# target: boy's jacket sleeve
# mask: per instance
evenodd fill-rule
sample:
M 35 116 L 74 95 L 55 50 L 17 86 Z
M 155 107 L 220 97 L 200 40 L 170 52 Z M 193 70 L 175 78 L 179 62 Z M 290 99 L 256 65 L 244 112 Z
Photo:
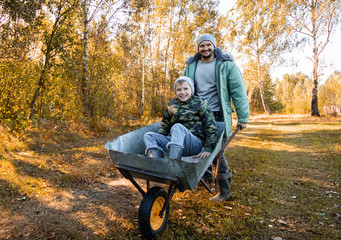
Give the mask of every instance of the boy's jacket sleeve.
M 169 109 L 168 105 L 163 116 L 160 127 L 158 131 L 158 133 L 159 133 L 166 136 L 169 134 L 171 126 L 171 121 L 172 115 L 169 110 Z
M 212 152 L 214 150 L 217 140 L 217 133 L 216 122 L 213 113 L 208 105 L 207 101 L 203 101 L 202 109 L 201 111 L 203 122 L 204 131 L 205 137 L 204 147 L 204 151 L 208 152 Z

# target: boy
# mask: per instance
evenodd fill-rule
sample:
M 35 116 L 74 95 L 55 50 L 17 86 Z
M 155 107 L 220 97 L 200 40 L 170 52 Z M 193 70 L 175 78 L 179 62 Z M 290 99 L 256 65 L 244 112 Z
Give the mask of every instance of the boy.
M 146 154 L 150 157 L 163 158 L 166 151 L 168 152 L 168 158 L 180 160 L 182 156 L 189 156 L 198 154 L 198 158 L 204 158 L 210 155 L 216 145 L 217 135 L 216 124 L 214 116 L 206 101 L 202 100 L 200 97 L 193 95 L 194 91 L 194 84 L 192 79 L 181 75 L 175 82 L 174 86 L 176 97 L 169 102 L 161 123 L 158 133 L 152 132 L 145 133 L 144 137 L 144 141 L 146 148 Z M 204 148 L 203 152 L 201 152 L 203 146 Z

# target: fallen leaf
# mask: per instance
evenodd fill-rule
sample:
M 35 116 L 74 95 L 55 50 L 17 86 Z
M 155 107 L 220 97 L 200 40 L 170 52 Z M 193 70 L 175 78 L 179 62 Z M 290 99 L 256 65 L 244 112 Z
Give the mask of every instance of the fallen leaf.
M 287 225 L 287 222 L 283 221 L 285 220 L 279 219 L 278 222 L 284 225 Z

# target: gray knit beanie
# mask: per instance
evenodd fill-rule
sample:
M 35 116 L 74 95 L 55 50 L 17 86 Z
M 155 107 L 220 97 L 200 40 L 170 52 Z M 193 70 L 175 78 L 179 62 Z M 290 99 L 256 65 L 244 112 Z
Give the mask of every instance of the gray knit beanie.
M 199 48 L 200 43 L 207 40 L 211 42 L 214 46 L 215 48 L 216 46 L 215 37 L 212 35 L 208 33 L 206 33 L 202 35 L 197 39 L 197 45 Z
M 178 83 L 180 80 L 185 81 L 187 82 L 191 89 L 193 95 L 194 93 L 194 83 L 192 79 L 188 77 L 184 76 L 181 76 L 175 81 L 174 86 L 174 91 L 176 88 L 177 81 Z

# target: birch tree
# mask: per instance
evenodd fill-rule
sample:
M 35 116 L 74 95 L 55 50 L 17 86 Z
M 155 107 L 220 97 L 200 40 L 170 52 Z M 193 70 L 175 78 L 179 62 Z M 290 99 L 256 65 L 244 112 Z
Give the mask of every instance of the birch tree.
M 253 0 L 239 0 L 236 3 L 234 8 L 228 13 L 227 34 L 227 38 L 231 44 L 240 53 L 247 57 L 248 61 L 253 61 L 257 64 L 253 74 L 259 87 L 262 103 L 264 110 L 267 114 L 271 114 L 271 111 L 268 105 L 268 101 L 266 98 L 264 88 L 264 81 L 273 64 L 279 59 L 280 54 L 284 52 L 289 46 L 288 35 L 290 31 L 286 25 L 285 18 L 286 9 L 280 4 L 280 1 L 273 1 L 261 0 L 257 1 Z
M 318 90 L 319 76 L 321 76 L 319 61 L 323 52 L 330 41 L 333 32 L 341 19 L 341 1 L 337 0 L 293 0 L 288 2 L 288 14 L 287 18 L 289 23 L 294 29 L 298 33 L 311 44 L 312 50 L 312 54 L 309 58 L 312 63 L 312 79 L 313 85 L 312 89 L 311 110 L 311 116 L 320 116 L 318 105 Z

